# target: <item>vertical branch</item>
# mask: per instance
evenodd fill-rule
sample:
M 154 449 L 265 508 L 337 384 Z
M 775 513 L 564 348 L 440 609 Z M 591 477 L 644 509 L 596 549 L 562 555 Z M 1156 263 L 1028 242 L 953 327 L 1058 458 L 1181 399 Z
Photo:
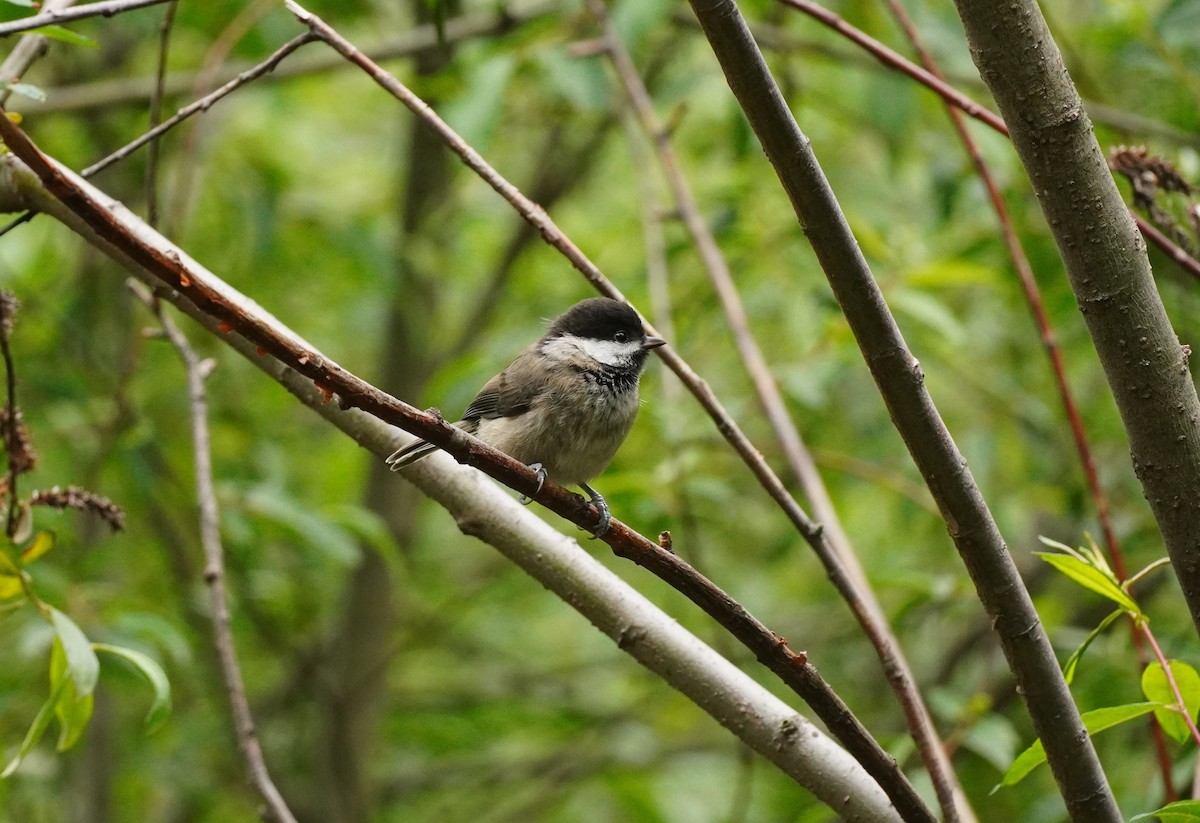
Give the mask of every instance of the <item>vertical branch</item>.
M 689 0 L 730 86 L 785 190 L 821 264 L 895 424 L 939 506 L 954 541 L 999 638 L 1071 816 L 1076 823 L 1119 823 L 1120 813 L 1036 611 L 981 492 L 926 389 L 922 369 L 905 342 L 806 137 L 797 125 L 734 0 Z
M 1144 243 L 1120 194 L 1061 55 L 1035 0 L 1014 0 L 1000 5 L 988 0 L 955 0 L 974 60 L 1009 125 L 1013 144 L 1030 180 L 1066 268 L 1067 273 L 1129 438 L 1133 465 L 1160 530 L 1196 628 L 1200 630 L 1200 495 L 1200 402 L 1188 365 L 1190 349 L 1179 344 L 1154 281 Z
M 17 446 L 19 438 L 18 413 L 16 402 L 16 385 L 15 366 L 10 347 L 10 338 L 16 306 L 16 298 L 6 292 L 0 294 L 0 352 L 3 358 L 5 370 L 6 388 L 4 445 L 8 460 L 7 493 L 9 501 L 5 531 L 10 540 L 16 535 L 20 507 L 17 489 L 17 478 L 20 471 L 20 462 L 17 458 Z
M 193 441 L 201 543 L 206 557 L 204 577 L 210 591 L 214 639 L 226 691 L 229 698 L 238 742 L 251 783 L 266 804 L 265 818 L 275 823 L 297 823 L 295 818 L 272 780 L 263 757 L 233 641 L 219 522 L 219 513 L 213 481 L 205 381 L 215 362 L 201 359 L 153 294 L 141 284 L 132 285 L 135 293 L 156 315 L 164 335 L 176 350 L 186 369 Z
M 959 805 L 973 818 L 899 643 L 891 632 L 849 540 L 841 526 L 836 510 L 811 456 L 791 418 L 766 359 L 756 341 L 729 266 L 703 216 L 672 147 L 669 136 L 656 115 L 648 92 L 629 54 L 611 22 L 602 0 L 590 0 L 589 7 L 601 25 L 604 47 L 643 131 L 655 149 L 658 163 L 672 193 L 679 214 L 691 236 L 724 311 L 740 355 L 754 385 L 761 404 L 791 468 L 825 528 L 810 544 L 843 599 L 847 602 L 876 651 L 889 684 L 902 707 L 919 752 L 932 781 L 946 823 L 959 822 Z
M 161 109 L 171 33 L 179 0 L 170 0 L 160 28 L 159 51 L 153 91 L 150 99 L 149 118 L 149 125 L 152 130 L 160 123 Z M 147 223 L 152 226 L 157 224 L 158 201 L 157 196 L 157 186 L 160 146 L 159 141 L 153 141 L 149 147 L 147 153 L 147 165 L 145 181 L 145 194 L 147 206 Z
M 946 109 L 957 134 L 986 189 L 1001 230 L 1001 234 L 1051 364 L 1051 369 L 1101 527 L 1109 557 L 1118 580 L 1123 582 L 1129 575 L 1112 520 L 1108 497 L 1100 483 L 1099 475 L 1082 418 L 1069 385 L 1061 352 L 1030 263 L 1016 232 L 999 186 L 966 125 L 964 115 L 947 101 Z M 926 69 L 939 80 L 946 80 L 900 0 L 885 0 Z M 1162 728 L 1152 714 L 1148 719 L 1168 800 L 1175 799 L 1170 755 Z M 1143 638 L 1132 621 L 1130 627 L 1140 672 L 1148 663 Z

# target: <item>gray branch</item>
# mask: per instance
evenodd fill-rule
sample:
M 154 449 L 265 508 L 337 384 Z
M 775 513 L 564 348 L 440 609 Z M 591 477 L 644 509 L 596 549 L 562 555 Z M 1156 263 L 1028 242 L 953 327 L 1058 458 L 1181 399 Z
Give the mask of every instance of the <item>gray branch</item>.
M 975 61 L 1010 128 L 1011 138 L 1038 197 L 1111 388 L 1130 441 L 1133 465 L 1160 529 L 1194 621 L 1200 630 L 1200 433 L 1200 403 L 1187 361 L 1191 350 L 1180 345 L 1157 291 L 1143 240 L 1130 217 L 1095 138 L 1090 121 L 1037 4 L 1031 0 L 995 3 L 990 0 L 956 0 Z
M 1036 611 L 991 514 L 963 458 L 926 390 L 921 368 L 904 341 L 806 137 L 795 122 L 734 0 L 689 0 L 739 102 L 788 195 L 841 306 L 895 424 L 935 498 L 997 634 L 1074 821 L 1078 823 L 1119 823 L 1121 817 Z

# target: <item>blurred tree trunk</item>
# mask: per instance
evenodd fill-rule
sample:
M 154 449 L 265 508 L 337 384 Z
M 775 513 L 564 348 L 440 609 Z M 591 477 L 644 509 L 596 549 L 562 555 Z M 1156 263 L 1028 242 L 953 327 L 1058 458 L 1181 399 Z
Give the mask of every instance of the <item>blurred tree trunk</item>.
M 321 818 L 332 823 L 364 823 L 372 819 L 373 789 L 369 769 L 375 741 L 374 728 L 382 707 L 397 615 L 389 566 L 374 548 L 363 544 L 361 558 L 347 585 L 340 625 L 328 642 L 328 660 L 324 754 L 328 805 Z M 409 399 L 420 397 L 431 370 L 428 325 L 433 313 L 435 273 L 421 272 L 404 251 L 411 238 L 423 232 L 425 217 L 436 212 L 448 196 L 452 158 L 434 134 L 421 122 L 413 118 L 408 141 L 408 162 L 402 174 L 396 281 L 387 320 L 378 385 L 398 397 Z M 384 520 L 402 550 L 410 538 L 419 496 L 415 488 L 399 480 L 381 461 L 371 459 L 364 504 Z M 452 45 L 424 52 L 415 58 L 415 71 L 422 76 L 438 73 L 452 58 Z M 412 6 L 418 23 L 429 22 L 429 3 L 414 0 Z M 446 15 L 457 14 L 457 3 L 450 3 Z

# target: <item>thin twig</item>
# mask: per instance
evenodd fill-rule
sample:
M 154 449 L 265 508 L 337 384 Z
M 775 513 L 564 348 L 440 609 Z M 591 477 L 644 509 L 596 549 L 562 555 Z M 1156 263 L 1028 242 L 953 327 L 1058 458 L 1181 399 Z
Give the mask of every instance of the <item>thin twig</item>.
M 383 32 L 364 51 L 377 62 L 414 56 L 443 43 L 450 44 L 483 36 L 503 34 L 523 24 L 559 11 L 561 5 L 553 0 L 533 0 L 533 2 L 515 2 L 492 10 L 460 15 L 447 19 L 442 31 L 432 24 L 419 25 L 405 31 L 387 34 Z M 107 110 L 131 103 L 142 104 L 152 92 L 155 83 L 154 76 L 144 76 L 97 80 L 52 87 L 45 101 L 24 101 L 21 108 L 28 112 L 60 112 L 100 108 Z M 346 66 L 344 59 L 327 49 L 283 65 L 277 73 L 277 77 L 294 77 L 315 74 Z M 171 71 L 166 75 L 164 89 L 165 96 L 179 95 L 195 88 L 196 74 L 184 71 Z M 220 66 L 217 79 L 222 84 L 251 66 L 248 61 L 231 61 Z
M 960 819 L 956 797 L 966 799 L 940 741 L 935 726 L 896 637 L 891 632 L 849 540 L 843 530 L 831 498 L 798 429 L 791 418 L 767 360 L 757 342 L 728 264 L 699 208 L 669 139 L 669 134 L 657 117 L 650 97 L 601 0 L 590 0 L 589 7 L 600 24 L 606 52 L 642 129 L 654 147 L 659 166 L 672 193 L 678 213 L 687 228 L 722 307 L 743 363 L 750 375 L 759 400 L 792 471 L 803 488 L 824 530 L 811 536 L 810 545 L 877 652 L 887 680 L 904 711 L 913 738 L 935 788 L 946 823 L 957 823 Z
M 13 445 L 16 441 L 19 423 L 17 415 L 15 366 L 10 347 L 9 334 L 11 323 L 5 323 L 6 328 L 0 328 L 0 349 L 5 367 L 6 393 L 5 405 L 7 416 L 8 435 L 5 444 L 8 461 L 7 486 L 6 493 L 9 501 L 6 524 L 6 534 L 11 540 L 17 531 L 18 517 L 21 506 L 18 497 L 17 479 L 20 472 L 20 467 L 15 457 Z
M 257 309 L 245 297 L 194 264 L 142 224 L 131 223 L 114 202 L 46 156 L 0 111 L 0 139 L 42 182 L 44 189 L 116 255 L 149 273 L 219 323 L 222 331 L 239 334 L 254 346 L 309 379 L 342 410 L 356 408 L 438 446 L 460 462 L 475 467 L 586 530 L 594 532 L 600 513 L 581 497 L 552 482 L 541 483 L 533 470 L 445 421 L 440 414 L 422 412 L 371 385 L 324 356 L 291 331 Z M 657 575 L 714 618 L 802 698 L 883 789 L 907 823 L 932 823 L 935 819 L 896 764 L 801 653 L 796 652 L 732 598 L 679 557 L 614 519 L 602 539 L 617 553 Z M 327 28 L 320 20 L 300 10 L 307 24 Z
M 65 23 L 90 17 L 101 16 L 110 17 L 123 12 L 167 2 L 169 0 L 104 0 L 100 2 L 87 4 L 64 10 L 50 9 L 36 15 L 0 24 L 0 38 L 48 25 Z
M 233 638 L 219 522 L 219 512 L 213 475 L 205 380 L 215 364 L 210 360 L 202 360 L 150 290 L 139 282 L 130 281 L 134 294 L 153 311 L 165 336 L 175 349 L 186 369 L 195 464 L 195 479 L 199 510 L 200 537 L 206 560 L 204 578 L 210 592 L 214 640 L 225 688 L 230 701 L 236 734 L 251 783 L 267 806 L 267 818 L 275 823 L 297 823 L 269 773 L 258 738 Z
M 174 115 L 129 143 L 81 171 L 81 176 L 88 178 L 131 155 L 140 148 L 153 141 L 192 116 L 205 112 L 214 104 L 243 85 L 273 71 L 283 59 L 300 47 L 317 39 L 311 32 L 306 32 L 293 38 L 278 49 L 262 62 L 245 70 L 214 91 L 182 108 Z M 0 229 L 0 237 L 20 224 L 30 221 L 36 215 L 32 212 L 27 212 Z
M 1180 714 L 1184 721 L 1194 742 L 1200 745 L 1200 732 L 1187 707 L 1187 702 L 1183 696 L 1168 659 L 1163 652 L 1150 628 L 1148 620 L 1144 618 L 1138 621 L 1138 626 L 1148 641 L 1158 662 L 1162 668 L 1166 682 L 1174 697 Z
M 40 34 L 27 34 L 22 37 L 0 66 L 0 106 L 5 105 L 12 92 L 11 85 L 19 81 L 21 77 L 36 60 L 46 53 L 48 46 L 48 38 Z M 26 212 L 11 221 L 0 229 L 0 238 L 21 224 L 31 221 L 33 212 Z M 47 10 L 65 9 L 72 5 L 73 0 L 49 0 L 43 5 Z
M 159 125 L 170 39 L 179 0 L 171 0 L 160 28 L 158 58 L 154 85 L 149 104 L 149 125 L 151 129 Z M 144 182 L 146 205 L 147 223 L 152 226 L 157 225 L 157 214 L 158 208 L 157 185 L 159 162 L 159 144 L 156 140 L 150 144 L 147 155 L 145 178 Z
M 1089 491 L 1094 503 L 1110 560 L 1119 582 L 1128 578 L 1127 568 L 1111 516 L 1109 499 L 1100 483 L 1099 475 L 1082 418 L 1067 379 L 1062 353 L 1029 261 L 1016 231 L 1000 188 L 969 131 L 960 110 L 947 102 L 946 109 L 958 136 L 987 191 L 999 224 L 1004 242 L 1050 361 L 1053 377 L 1070 427 Z M 893 14 L 927 70 L 935 77 L 944 81 L 944 77 L 900 0 L 886 0 Z M 1175 799 L 1171 761 L 1162 729 L 1152 715 L 1149 721 L 1161 774 L 1169 801 Z M 1133 620 L 1129 625 L 1140 672 L 1148 663 L 1142 636 Z
M 1045 746 L 1048 760 L 1073 821 L 1120 821 L 1119 810 L 1031 599 L 981 491 L 927 389 L 919 363 L 906 344 L 807 137 L 802 133 L 734 0 L 688 0 L 730 86 L 807 235 L 899 434 L 939 505 L 950 534 L 996 632 L 1034 725 Z
M 810 0 L 778 0 L 782 3 L 810 16 L 841 34 L 864 49 L 886 66 L 908 75 L 940 96 L 947 102 L 1006 136 L 1010 136 L 1008 128 L 1000 117 L 886 46 L 850 24 L 834 13 Z M 1143 236 L 1161 250 L 1174 262 L 1191 275 L 1200 278 L 1200 262 L 1131 210 L 1131 215 Z
M 215 103 L 245 84 L 273 71 L 280 62 L 295 50 L 318 38 L 307 32 L 291 39 L 260 63 L 242 72 L 217 89 L 182 108 L 174 115 L 116 151 L 84 169 L 81 173 L 86 179 L 111 165 L 124 159 L 140 148 L 194 115 L 205 112 Z

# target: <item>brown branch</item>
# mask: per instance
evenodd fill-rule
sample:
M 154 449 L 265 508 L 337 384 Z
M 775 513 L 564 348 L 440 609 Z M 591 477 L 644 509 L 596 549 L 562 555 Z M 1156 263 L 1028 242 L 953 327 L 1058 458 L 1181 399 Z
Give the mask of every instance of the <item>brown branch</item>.
M 1078 823 L 1121 820 L 1118 809 L 1034 605 L 977 484 L 927 390 L 920 365 L 905 342 L 811 146 L 792 115 L 734 0 L 689 0 L 727 80 L 803 226 L 896 427 L 939 506 L 951 536 L 996 631 L 1073 819 Z
M 21 507 L 18 495 L 17 479 L 22 470 L 23 461 L 19 456 L 28 449 L 23 447 L 19 414 L 16 402 L 16 384 L 15 365 L 10 346 L 10 337 L 18 304 L 14 296 L 6 292 L 0 294 L 0 351 L 4 362 L 6 395 L 4 408 L 6 425 L 4 443 L 7 456 L 8 468 L 5 491 L 9 500 L 5 532 L 10 540 L 16 535 Z
M 395 78 L 371 61 L 354 46 L 314 16 L 300 9 L 301 19 L 348 60 L 361 68 L 380 85 L 425 122 L 465 164 L 507 201 L 542 237 L 546 243 L 557 250 L 601 293 L 624 301 L 624 296 L 586 255 L 557 226 L 542 207 L 526 196 L 494 169 L 423 101 Z M 670 345 L 655 349 L 657 354 L 691 392 L 713 420 L 718 429 L 754 474 L 758 481 L 806 540 L 823 540 L 822 527 L 809 518 L 759 452 L 722 405 L 709 386 Z M 651 325 L 647 324 L 648 332 L 657 333 Z
M 115 253 L 184 296 L 195 308 L 217 321 L 223 333 L 236 334 L 310 381 L 331 401 L 336 396 L 339 410 L 358 409 L 434 444 L 461 462 L 480 470 L 589 532 L 595 530 L 600 513 L 582 498 L 551 482 L 540 484 L 533 470 L 448 423 L 438 414 L 422 412 L 372 386 L 329 359 L 219 281 L 206 276 L 177 251 L 146 240 L 118 217 L 118 203 L 92 195 L 89 188 L 40 152 L 27 136 L 0 111 L 0 135 L 13 153 L 35 173 L 47 191 Z M 618 554 L 646 568 L 677 589 L 729 631 L 802 698 L 883 789 L 906 821 L 928 823 L 934 820 L 901 771 L 802 654 L 796 652 L 733 599 L 681 559 L 614 519 L 603 539 Z
M 103 0 L 103 1 L 61 10 L 52 8 L 36 15 L 0 24 L 0 38 L 49 25 L 61 24 L 81 19 L 98 16 L 111 17 L 117 14 L 162 3 L 169 0 Z
M 158 57 L 155 76 L 155 84 L 151 95 L 149 109 L 149 125 L 152 129 L 160 124 L 161 116 L 161 108 L 171 33 L 178 6 L 178 0 L 170 0 L 160 28 Z M 146 204 L 147 222 L 151 227 L 157 224 L 158 199 L 159 143 L 153 141 L 148 149 L 144 184 Z
M 886 679 L 901 706 L 923 762 L 934 786 L 945 822 L 959 822 L 957 795 L 967 807 L 964 796 L 908 663 L 867 580 L 814 461 L 790 415 L 768 363 L 757 342 L 729 266 L 700 210 L 671 144 L 669 133 L 656 115 L 651 98 L 602 1 L 590 0 L 589 8 L 601 25 L 604 49 L 647 139 L 651 142 L 679 214 L 693 240 L 723 310 L 741 358 L 755 388 L 758 398 L 792 471 L 825 529 L 805 536 L 831 580 L 855 616 L 878 655 Z
M 124 159 L 143 146 L 153 141 L 180 123 L 197 114 L 206 112 L 217 102 L 243 85 L 274 71 L 283 59 L 302 46 L 317 39 L 308 32 L 290 40 L 261 62 L 243 71 L 220 87 L 178 110 L 176 114 L 154 127 L 116 151 L 82 170 L 81 175 L 87 179 L 111 165 Z
M 536 0 L 532 2 L 516 2 L 495 10 L 452 17 L 446 21 L 442 39 L 434 24 L 422 25 L 377 40 L 363 49 L 373 60 L 380 61 L 412 57 L 446 42 L 452 43 L 487 35 L 503 34 L 526 22 L 558 12 L 559 4 L 551 0 Z M 132 103 L 141 105 L 153 92 L 156 79 L 152 76 L 99 80 L 49 88 L 45 101 L 22 100 L 21 109 L 27 112 L 57 112 L 100 108 L 107 109 Z M 284 64 L 276 74 L 280 77 L 295 77 L 319 73 L 346 66 L 344 58 L 324 50 Z M 170 72 L 165 76 L 164 95 L 169 96 L 183 94 L 194 88 L 196 76 L 189 72 Z M 217 80 L 223 84 L 251 66 L 249 62 L 231 61 L 220 68 Z M 0 75 L 0 82 L 13 78 Z
M 1112 522 L 1109 499 L 1100 483 L 1099 475 L 1083 421 L 1067 379 L 1063 358 L 1029 260 L 1018 237 L 1000 188 L 969 131 L 959 109 L 947 102 L 946 109 L 957 134 L 986 189 L 1001 230 L 1001 234 L 1051 364 L 1051 369 L 1102 530 L 1108 554 L 1118 580 L 1126 580 L 1128 573 L 1118 537 Z M 945 79 L 900 0 L 886 0 L 893 14 L 927 70 L 940 81 Z M 1171 762 L 1163 730 L 1152 714 L 1149 723 L 1168 800 L 1175 799 Z M 1144 642 L 1135 621 L 1130 620 L 1130 630 L 1140 672 L 1148 663 Z
M 1006 136 L 1010 136 L 1009 129 L 1002 119 L 979 104 L 870 36 L 846 22 L 839 16 L 810 0 L 779 0 L 784 4 L 804 13 L 821 22 L 860 46 L 886 66 L 908 75 L 940 96 L 947 102 Z M 1193 276 L 1200 278 L 1200 262 L 1138 215 L 1130 213 L 1144 237 L 1159 248 L 1174 262 Z
M 202 360 L 150 290 L 139 282 L 129 281 L 134 293 L 155 314 L 164 335 L 174 348 L 184 365 L 186 373 L 195 465 L 195 478 L 199 512 L 200 537 L 206 559 L 204 578 L 210 592 L 214 639 L 222 676 L 231 707 L 238 744 L 245 762 L 250 782 L 266 804 L 267 814 L 263 816 L 274 823 L 297 823 L 269 774 L 258 738 L 233 638 L 224 563 L 224 553 L 220 535 L 219 512 L 213 475 L 205 382 L 215 363 L 211 360 Z

